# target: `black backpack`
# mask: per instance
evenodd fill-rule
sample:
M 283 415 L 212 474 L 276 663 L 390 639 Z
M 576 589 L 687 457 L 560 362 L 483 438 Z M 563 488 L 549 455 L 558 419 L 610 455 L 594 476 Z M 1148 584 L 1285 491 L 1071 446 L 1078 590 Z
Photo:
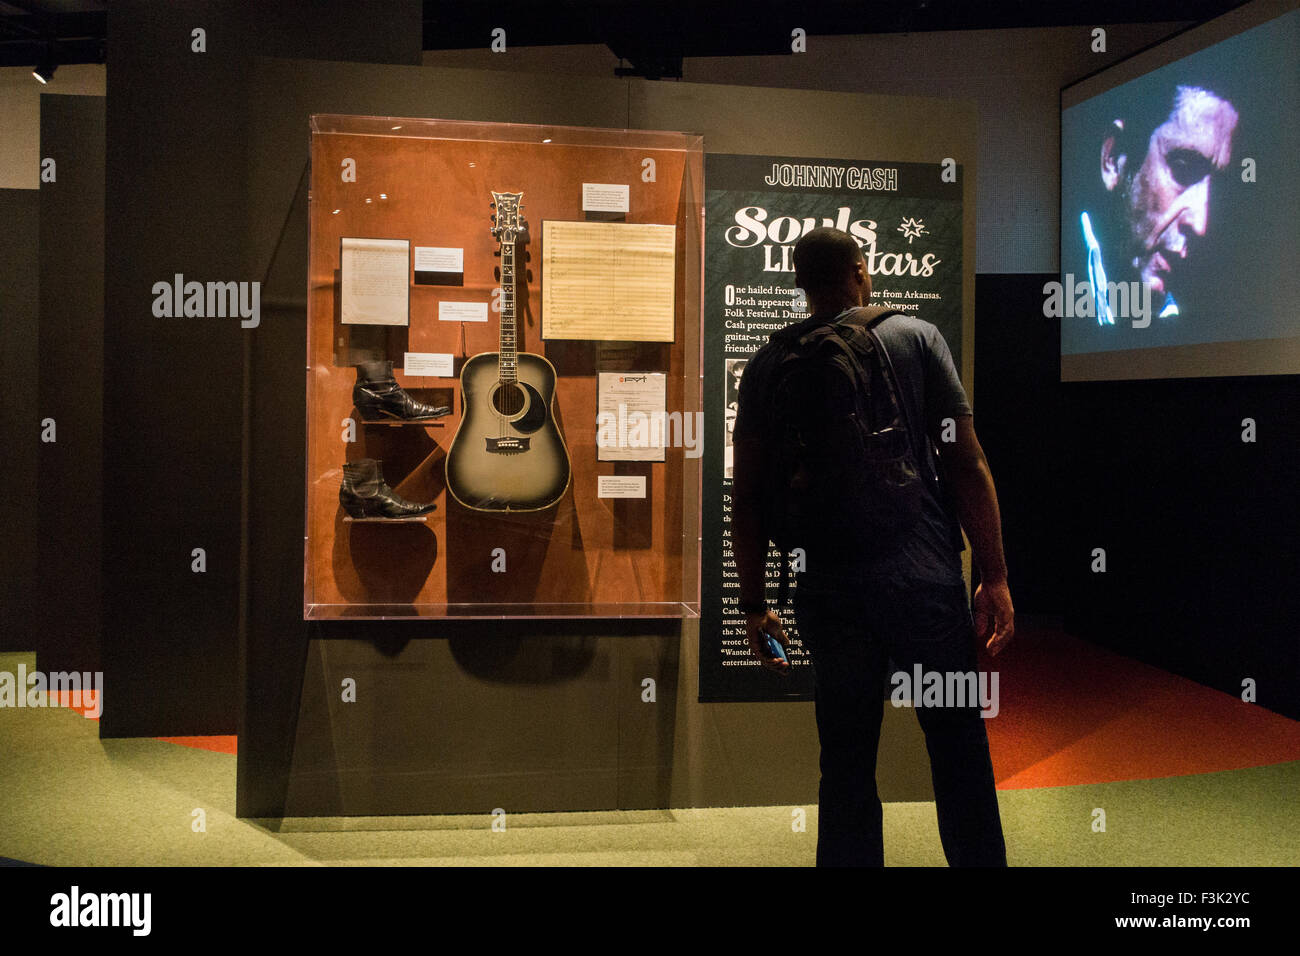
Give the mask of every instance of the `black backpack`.
M 873 326 L 898 310 L 872 307 L 850 309 L 831 320 L 814 317 L 771 334 L 768 341 L 779 351 L 772 366 L 763 432 L 771 437 L 770 454 L 763 462 L 762 522 L 768 536 L 782 553 L 778 607 L 786 602 L 789 552 L 799 547 L 821 562 L 862 560 L 883 553 L 919 520 L 924 481 L 912 442 L 907 414 L 890 357 Z

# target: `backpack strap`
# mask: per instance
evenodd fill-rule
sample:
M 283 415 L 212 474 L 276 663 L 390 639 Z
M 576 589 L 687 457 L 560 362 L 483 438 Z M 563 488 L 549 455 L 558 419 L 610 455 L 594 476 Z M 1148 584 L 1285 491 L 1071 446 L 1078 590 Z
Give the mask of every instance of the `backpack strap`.
M 912 430 L 905 402 L 903 398 L 894 366 L 882 338 L 875 332 L 875 326 L 891 315 L 900 314 L 897 310 L 882 306 L 851 308 L 837 318 L 835 324 L 842 340 L 847 344 L 857 366 L 857 370 L 863 381 L 869 381 L 859 361 L 865 351 L 859 343 L 859 336 L 867 338 L 880 357 L 885 375 L 885 385 L 889 392 L 892 403 L 899 408 L 904 426 L 910 434 Z
M 890 356 L 884 342 L 874 329 L 869 325 L 865 330 L 865 334 L 869 336 L 883 358 L 889 381 L 888 386 L 893 393 L 894 402 L 899 408 L 905 426 L 910 434 L 914 434 L 908 413 L 906 402 L 899 385 L 899 381 Z
M 873 327 L 892 314 L 903 314 L 899 310 L 885 306 L 866 306 L 850 308 L 841 313 L 834 321 L 838 324 L 843 324 L 862 329 L 864 331 Z
M 869 338 L 882 357 L 886 372 L 887 386 L 891 391 L 894 403 L 899 409 L 904 424 L 910 436 L 918 434 L 913 428 L 905 398 L 902 393 L 897 374 L 888 351 L 881 336 L 875 330 L 875 326 L 892 314 L 904 314 L 896 310 L 881 306 L 876 306 L 848 310 L 848 315 L 842 314 L 837 323 L 855 331 L 859 331 Z M 922 431 L 919 435 L 923 445 L 929 443 L 929 437 Z M 851 333 L 844 338 L 852 345 L 854 337 Z M 941 480 L 936 467 L 933 474 L 936 480 Z M 935 451 L 931 450 L 932 457 Z
M 882 339 L 875 331 L 875 327 L 886 318 L 895 314 L 903 314 L 897 310 L 882 306 L 853 308 L 843 313 L 835 320 L 835 326 L 842 326 L 849 333 L 840 335 L 856 354 L 859 350 L 856 341 L 858 334 L 865 335 L 882 357 L 887 379 L 887 386 L 892 390 L 894 402 L 900 406 L 905 425 L 911 430 L 906 411 L 898 384 L 897 376 L 887 349 Z

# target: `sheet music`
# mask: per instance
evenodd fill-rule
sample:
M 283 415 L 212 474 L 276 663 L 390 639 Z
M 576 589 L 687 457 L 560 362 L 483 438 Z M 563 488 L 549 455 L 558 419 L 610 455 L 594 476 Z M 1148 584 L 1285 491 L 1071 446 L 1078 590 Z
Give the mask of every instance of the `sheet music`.
M 408 240 L 353 238 L 343 237 L 341 242 L 341 321 L 345 324 L 397 325 L 409 325 L 409 293 L 410 281 Z
M 572 339 L 618 341 L 673 341 L 675 301 L 675 225 L 553 221 L 543 222 L 542 335 L 544 339 Z

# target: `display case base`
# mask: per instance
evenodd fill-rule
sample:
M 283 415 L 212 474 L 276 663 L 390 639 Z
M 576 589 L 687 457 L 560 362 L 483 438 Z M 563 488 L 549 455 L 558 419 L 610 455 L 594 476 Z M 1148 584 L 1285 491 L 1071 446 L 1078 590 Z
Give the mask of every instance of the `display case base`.
M 397 604 L 317 604 L 308 606 L 304 615 L 304 620 L 349 620 L 362 619 L 385 620 L 407 620 L 453 618 L 552 618 L 569 619 L 601 617 L 612 619 L 691 619 L 700 617 L 699 603 L 667 602 L 642 602 L 638 603 L 580 604 L 534 603 L 530 604 L 446 604 L 421 605 Z

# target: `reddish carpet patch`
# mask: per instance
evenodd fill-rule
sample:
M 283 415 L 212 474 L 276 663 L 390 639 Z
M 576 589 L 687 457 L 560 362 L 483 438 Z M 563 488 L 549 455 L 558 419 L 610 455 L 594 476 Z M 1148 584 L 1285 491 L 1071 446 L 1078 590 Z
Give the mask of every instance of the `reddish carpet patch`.
M 215 752 L 233 755 L 237 753 L 237 735 L 214 735 L 212 736 L 193 736 L 159 737 L 155 739 L 183 746 Z
M 996 659 L 982 659 L 981 666 L 998 670 L 1000 714 L 986 722 L 998 788 L 1007 790 L 1177 776 L 1237 769 L 1300 760 L 1300 723 L 1229 695 L 1081 641 L 1057 629 L 1022 626 L 1010 648 Z M 233 755 L 237 753 L 236 735 L 157 737 L 173 744 Z M 76 710 L 84 715 L 95 709 L 94 695 L 87 693 Z M 58 705 L 71 708 L 70 694 L 59 694 Z
M 237 737 L 233 735 L 213 735 L 211 736 L 179 736 L 153 738 L 166 742 L 188 747 L 233 755 L 237 753 Z M 88 719 L 99 720 L 99 716 L 91 716 L 96 709 L 96 694 L 90 691 L 83 692 L 79 703 L 75 702 L 71 691 L 51 692 L 51 705 L 72 709 Z
M 1022 628 L 1007 651 L 995 659 L 982 659 L 981 667 L 993 666 L 999 673 L 1000 714 L 986 722 L 998 789 L 1018 789 L 1198 774 L 1300 760 L 1300 723 L 1235 697 L 1097 647 L 1053 629 Z

